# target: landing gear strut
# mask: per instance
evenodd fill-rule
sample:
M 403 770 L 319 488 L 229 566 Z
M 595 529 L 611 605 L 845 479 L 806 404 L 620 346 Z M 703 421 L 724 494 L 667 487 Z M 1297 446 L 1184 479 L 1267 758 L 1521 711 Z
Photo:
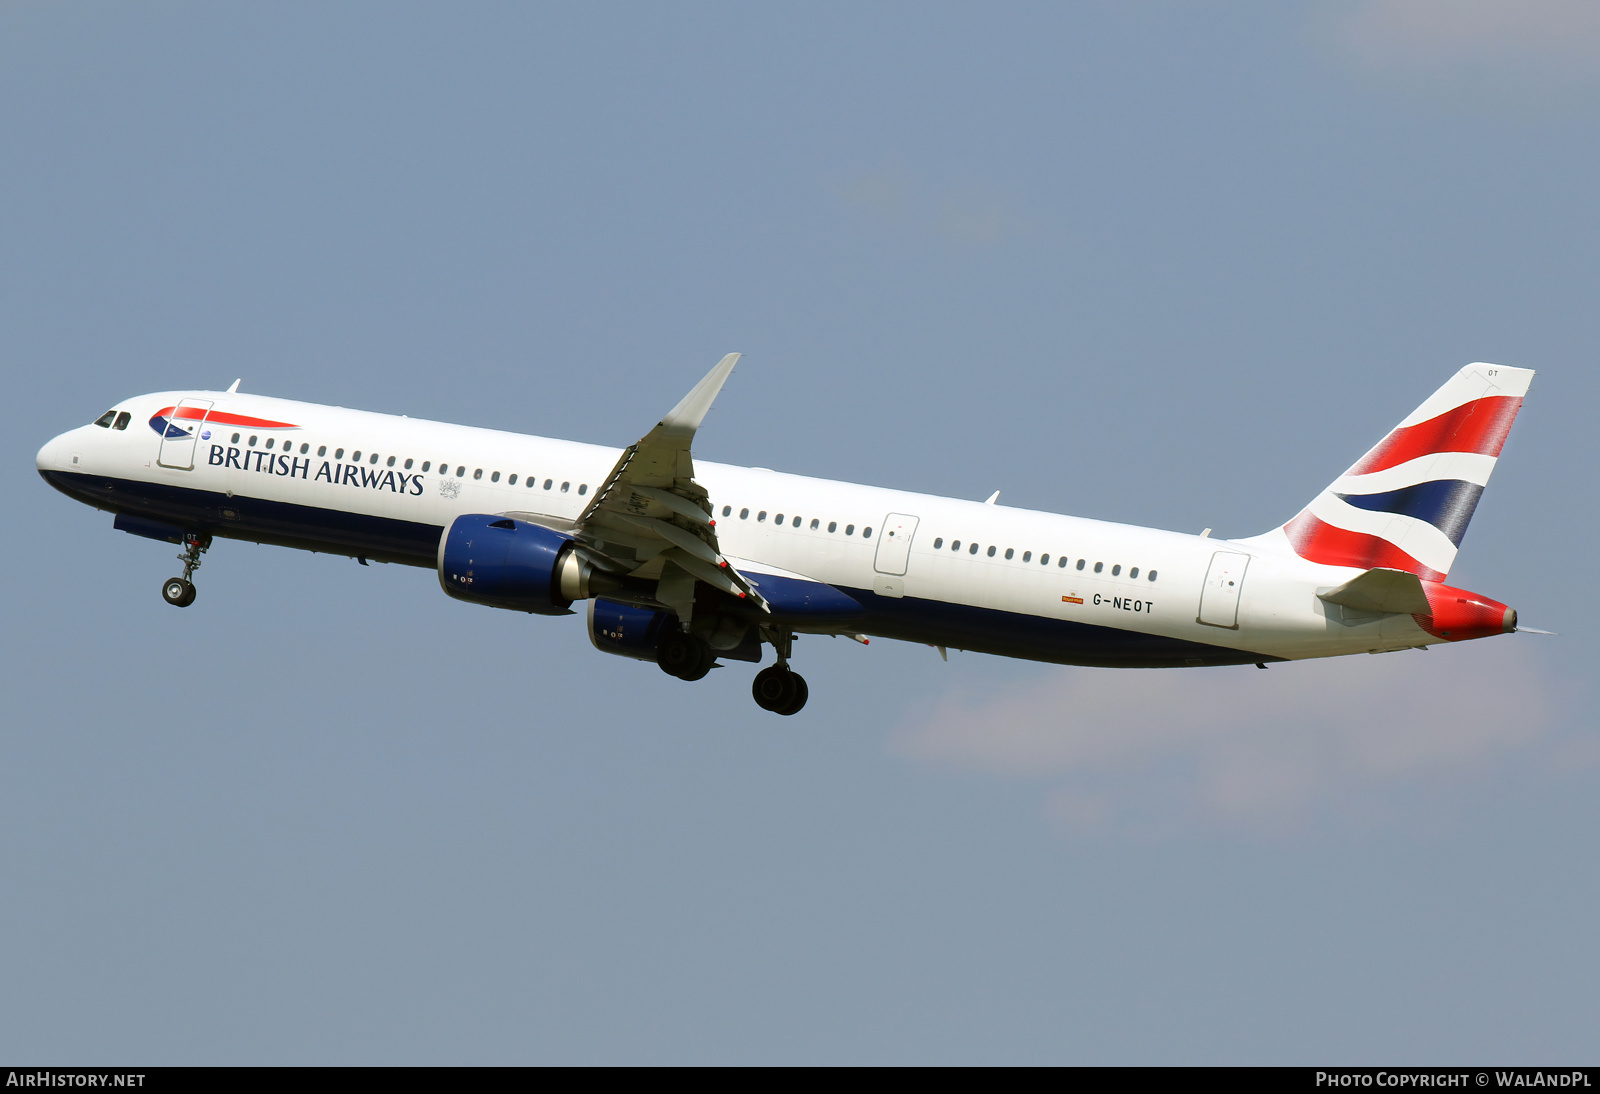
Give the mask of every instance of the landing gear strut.
M 191 579 L 194 572 L 201 564 L 201 556 L 213 542 L 211 536 L 200 533 L 185 533 L 184 552 L 177 557 L 184 563 L 183 576 L 170 578 L 163 583 L 162 594 L 167 603 L 180 607 L 186 607 L 193 603 L 196 596 L 196 589 Z
M 777 663 L 756 674 L 752 686 L 752 694 L 756 704 L 763 709 L 787 716 L 798 713 L 806 704 L 808 697 L 808 687 L 803 677 L 790 669 L 788 662 L 793 640 L 792 632 L 779 630 L 769 636 L 777 655 Z

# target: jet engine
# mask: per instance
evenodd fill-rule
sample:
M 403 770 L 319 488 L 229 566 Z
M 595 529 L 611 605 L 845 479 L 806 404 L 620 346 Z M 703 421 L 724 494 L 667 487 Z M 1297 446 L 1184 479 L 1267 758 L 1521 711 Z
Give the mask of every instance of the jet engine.
M 487 514 L 464 514 L 454 519 L 441 538 L 438 553 L 438 573 L 441 586 L 449 596 L 463 601 L 538 614 L 569 615 L 572 602 L 590 598 L 591 567 L 577 555 L 572 537 L 536 524 Z
M 654 663 L 658 658 L 657 645 L 664 626 L 677 626 L 676 622 L 668 613 L 653 609 L 637 607 L 602 599 L 593 599 L 589 607 L 589 633 L 592 644 L 600 651 Z

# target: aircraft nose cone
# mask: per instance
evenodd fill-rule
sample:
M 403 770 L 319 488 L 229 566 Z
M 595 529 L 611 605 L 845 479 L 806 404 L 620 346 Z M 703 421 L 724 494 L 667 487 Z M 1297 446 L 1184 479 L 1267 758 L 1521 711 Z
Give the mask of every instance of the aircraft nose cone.
M 63 450 L 63 436 L 57 436 L 41 447 L 36 456 L 36 470 L 43 472 L 61 469 L 61 454 Z

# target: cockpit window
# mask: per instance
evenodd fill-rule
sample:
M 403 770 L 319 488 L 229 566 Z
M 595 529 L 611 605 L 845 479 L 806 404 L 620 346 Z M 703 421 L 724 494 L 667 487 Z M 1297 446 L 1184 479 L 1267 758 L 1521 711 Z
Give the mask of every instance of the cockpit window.
M 95 421 L 93 424 L 105 428 L 109 428 L 116 416 L 116 412 L 112 410 L 107 412 Z
M 130 412 L 123 411 L 118 414 L 114 424 L 113 428 L 117 430 L 125 430 L 132 419 Z

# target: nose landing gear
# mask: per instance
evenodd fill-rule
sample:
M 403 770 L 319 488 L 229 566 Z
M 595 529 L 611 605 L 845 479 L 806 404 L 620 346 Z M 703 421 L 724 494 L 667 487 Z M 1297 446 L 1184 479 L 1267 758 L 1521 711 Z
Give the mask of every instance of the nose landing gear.
M 191 579 L 194 572 L 201 564 L 201 556 L 213 542 L 210 535 L 186 532 L 184 540 L 184 552 L 177 557 L 184 563 L 183 576 L 170 578 L 163 583 L 162 595 L 166 602 L 178 607 L 186 607 L 193 603 L 196 596 L 196 589 Z

